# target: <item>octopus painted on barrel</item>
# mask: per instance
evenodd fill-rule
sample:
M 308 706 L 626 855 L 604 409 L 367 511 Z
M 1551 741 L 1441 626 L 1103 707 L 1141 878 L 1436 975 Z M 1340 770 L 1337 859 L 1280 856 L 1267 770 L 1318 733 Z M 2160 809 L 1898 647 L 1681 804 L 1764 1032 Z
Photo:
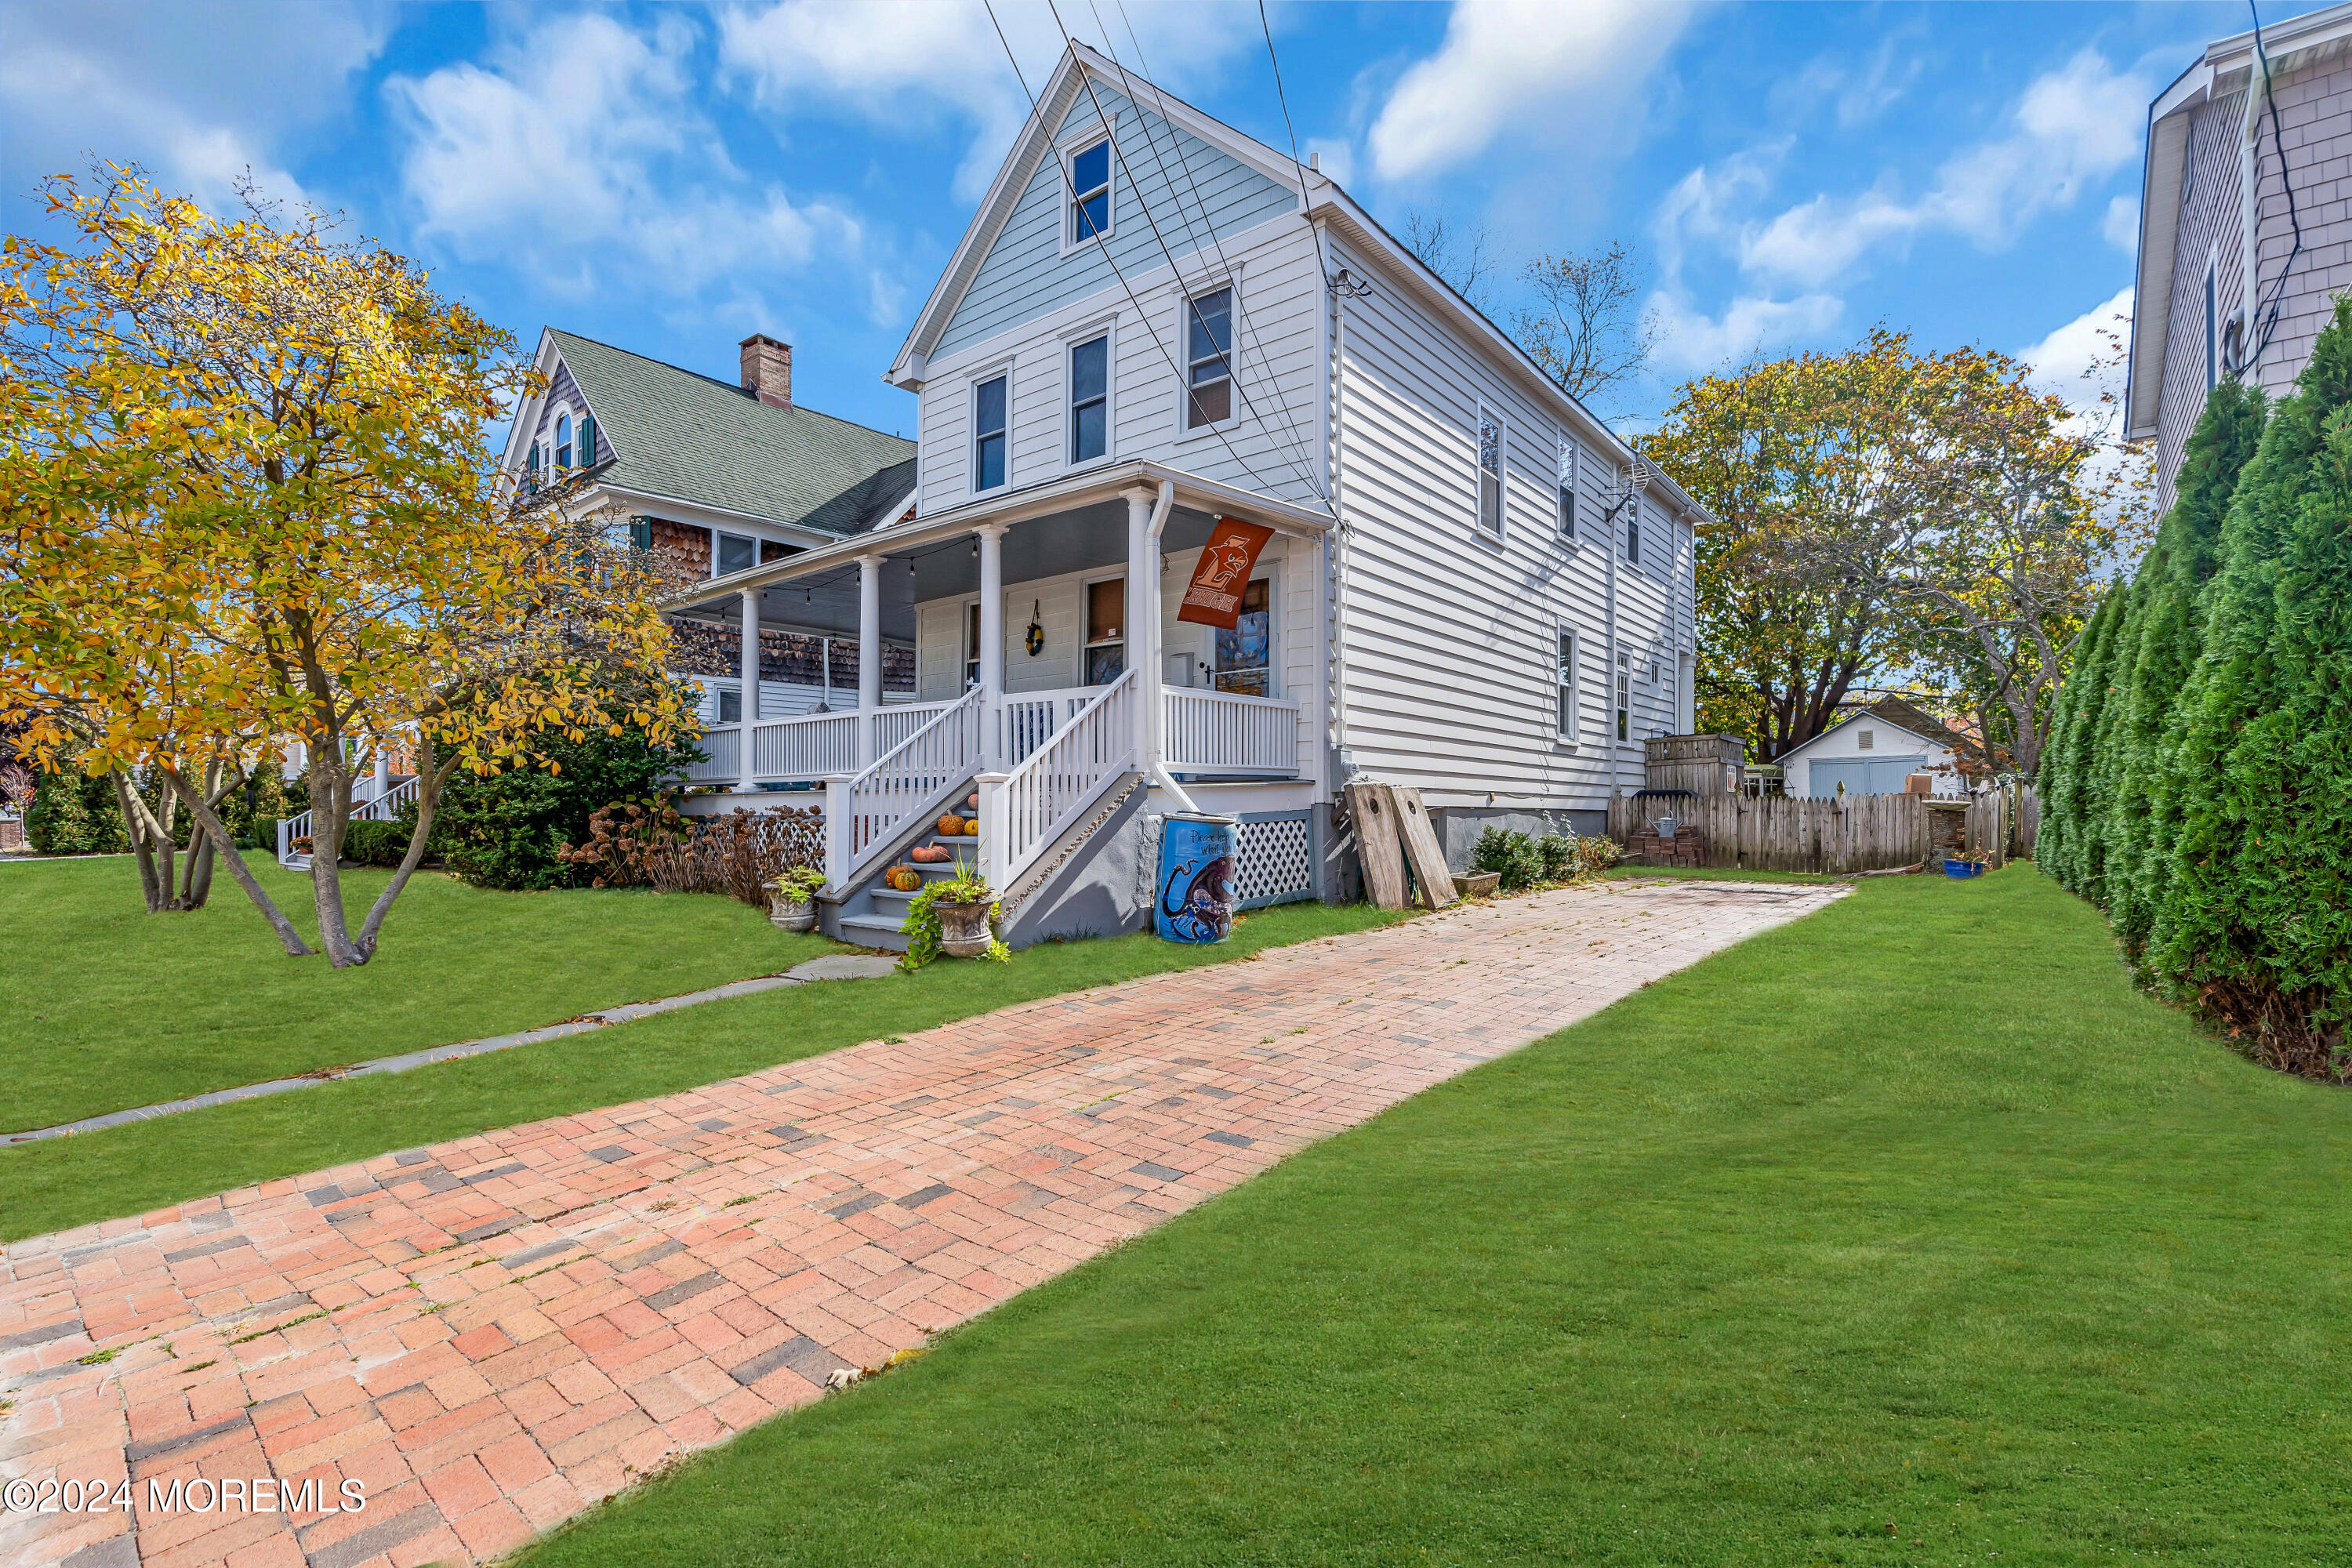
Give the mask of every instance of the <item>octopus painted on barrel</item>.
M 1179 816 L 1169 817 L 1163 829 L 1155 924 L 1162 939 L 1184 943 L 1215 943 L 1231 934 L 1238 889 L 1238 824 L 1232 818 Z

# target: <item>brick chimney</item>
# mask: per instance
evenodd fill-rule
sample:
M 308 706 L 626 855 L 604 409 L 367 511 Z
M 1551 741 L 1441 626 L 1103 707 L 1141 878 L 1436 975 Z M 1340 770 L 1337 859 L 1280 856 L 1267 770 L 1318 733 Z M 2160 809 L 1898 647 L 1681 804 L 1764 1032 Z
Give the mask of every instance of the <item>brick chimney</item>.
M 745 389 L 755 394 L 761 402 L 778 408 L 791 408 L 792 350 L 790 346 L 764 334 L 756 333 L 740 341 L 740 383 Z

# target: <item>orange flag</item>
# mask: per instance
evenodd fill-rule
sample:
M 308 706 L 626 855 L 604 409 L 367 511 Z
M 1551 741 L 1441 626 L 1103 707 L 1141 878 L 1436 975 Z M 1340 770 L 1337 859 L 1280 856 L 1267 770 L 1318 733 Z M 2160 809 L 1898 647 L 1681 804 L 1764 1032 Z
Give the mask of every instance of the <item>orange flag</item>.
M 1230 630 L 1237 626 L 1240 605 L 1256 560 L 1275 532 L 1272 529 L 1218 516 L 1179 610 L 1177 620 Z

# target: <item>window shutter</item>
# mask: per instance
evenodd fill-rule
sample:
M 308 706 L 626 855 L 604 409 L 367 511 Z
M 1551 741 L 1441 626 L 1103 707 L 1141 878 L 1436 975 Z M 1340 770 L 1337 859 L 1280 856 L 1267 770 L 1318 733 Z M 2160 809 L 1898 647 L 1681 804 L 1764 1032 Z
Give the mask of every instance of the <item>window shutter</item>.
M 593 414 L 583 414 L 579 427 L 580 447 L 578 466 L 584 468 L 593 466 L 595 461 L 596 436 L 596 423 Z
M 650 551 L 652 543 L 652 518 L 643 515 L 636 515 L 631 521 L 631 543 L 633 548 L 641 551 Z

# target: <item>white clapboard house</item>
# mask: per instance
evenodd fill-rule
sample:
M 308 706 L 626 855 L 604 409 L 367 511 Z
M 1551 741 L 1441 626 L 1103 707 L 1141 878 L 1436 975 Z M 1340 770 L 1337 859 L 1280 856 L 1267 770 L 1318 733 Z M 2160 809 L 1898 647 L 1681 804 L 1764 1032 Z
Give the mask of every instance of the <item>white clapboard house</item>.
M 685 646 L 732 654 L 694 671 L 731 700 L 710 709 L 701 810 L 779 803 L 824 805 L 828 835 L 826 929 L 890 946 L 906 899 L 877 885 L 946 811 L 978 796 L 976 857 L 1002 891 L 1011 942 L 1135 929 L 1150 919 L 1156 822 L 1170 811 L 1237 815 L 1244 904 L 1341 894 L 1352 858 L 1334 808 L 1351 775 L 1419 786 L 1459 865 L 1481 822 L 1559 816 L 1598 832 L 1612 792 L 1641 788 L 1644 738 L 1690 730 L 1695 614 L 1693 531 L 1706 516 L 1387 233 L 1336 183 L 1076 46 L 1064 57 L 887 374 L 919 400 L 910 510 L 871 485 L 867 513 L 832 537 L 752 518 L 741 531 L 781 546 L 737 546 L 667 604 Z M 1229 589 L 1230 629 L 1180 614 L 1203 550 L 1218 529 L 1265 542 Z M 771 698 L 776 637 L 823 640 L 855 674 L 816 708 L 798 674 L 787 701 Z M 510 464 L 555 437 L 545 399 L 522 412 Z M 911 664 L 899 692 L 889 679 L 897 649 Z

